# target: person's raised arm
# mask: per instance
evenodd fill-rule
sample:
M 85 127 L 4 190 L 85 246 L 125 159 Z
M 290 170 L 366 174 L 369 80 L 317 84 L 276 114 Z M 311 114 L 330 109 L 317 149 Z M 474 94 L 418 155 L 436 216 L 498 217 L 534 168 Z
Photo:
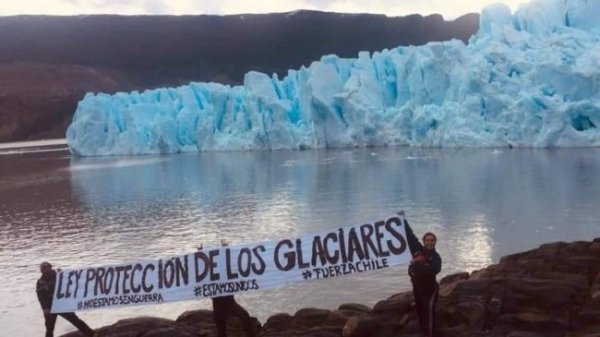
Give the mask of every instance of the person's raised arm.
M 415 235 L 407 221 L 405 217 L 405 215 L 404 211 L 397 212 L 401 217 L 403 220 L 407 237 L 408 244 L 412 255 L 413 255 L 424 248 Z

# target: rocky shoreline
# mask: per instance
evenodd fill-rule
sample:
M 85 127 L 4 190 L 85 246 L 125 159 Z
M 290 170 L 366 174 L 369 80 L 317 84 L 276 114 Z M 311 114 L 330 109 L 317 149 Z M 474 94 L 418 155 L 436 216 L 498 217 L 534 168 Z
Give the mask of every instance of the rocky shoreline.
M 486 336 L 495 337 L 600 337 L 600 237 L 590 241 L 580 241 L 571 243 L 559 242 L 545 244 L 536 249 L 503 257 L 499 263 L 471 273 L 464 272 L 446 276 L 440 282 L 440 296 L 436 311 L 437 317 L 438 336 L 447 337 L 461 336 L 472 337 Z M 363 337 L 420 336 L 411 291 L 406 291 L 379 302 L 372 308 L 359 304 L 345 304 L 334 310 L 311 308 L 301 309 L 293 315 L 282 313 L 271 316 L 262 326 L 256 321 L 257 336 L 270 337 L 296 336 L 311 337 Z M 210 310 L 195 310 L 182 313 L 176 320 L 152 317 L 140 317 L 121 320 L 112 325 L 97 329 L 98 337 L 217 337 Z M 240 322 L 231 318 L 227 331 L 230 337 L 245 336 Z M 79 337 L 80 333 L 72 332 L 62 337 Z

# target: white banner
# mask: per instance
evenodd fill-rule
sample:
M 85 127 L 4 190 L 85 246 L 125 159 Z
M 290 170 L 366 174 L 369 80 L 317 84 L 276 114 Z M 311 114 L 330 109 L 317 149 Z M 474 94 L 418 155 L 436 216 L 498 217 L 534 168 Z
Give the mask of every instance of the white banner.
M 57 276 L 52 308 L 52 312 L 56 313 L 163 303 L 221 296 L 282 286 L 288 283 L 330 278 L 382 269 L 409 262 L 411 257 L 407 243 L 403 221 L 397 215 L 387 219 L 365 224 L 345 227 L 323 233 L 260 243 L 206 249 L 188 254 L 106 266 L 62 270 Z

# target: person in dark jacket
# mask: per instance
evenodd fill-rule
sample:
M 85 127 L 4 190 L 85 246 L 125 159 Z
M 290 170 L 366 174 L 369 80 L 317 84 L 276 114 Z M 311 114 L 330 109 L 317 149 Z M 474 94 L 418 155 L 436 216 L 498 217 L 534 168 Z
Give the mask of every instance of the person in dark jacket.
M 434 333 L 435 322 L 434 318 L 435 306 L 437 302 L 439 286 L 436 279 L 436 275 L 441 271 L 441 258 L 434 248 L 437 242 L 435 234 L 428 232 L 423 235 L 423 244 L 421 244 L 415 235 L 404 216 L 404 211 L 398 213 L 403 217 L 409 248 L 413 257 L 409 267 L 408 271 L 413 287 L 413 293 L 421 332 L 426 336 L 433 337 Z
M 53 334 L 57 317 L 59 315 L 61 316 L 71 323 L 82 333 L 86 336 L 91 337 L 95 336 L 94 331 L 84 322 L 76 316 L 74 312 L 66 313 L 52 314 L 51 310 L 53 299 L 53 294 L 55 289 L 56 271 L 53 270 L 51 264 L 47 262 L 43 262 L 40 266 L 41 276 L 37 282 L 36 287 L 36 291 L 38 299 L 44 314 L 46 331 L 45 337 L 53 337 Z
M 242 320 L 245 332 L 248 337 L 255 337 L 255 331 L 253 322 L 248 312 L 240 305 L 236 302 L 233 295 L 224 296 L 211 298 L 213 307 L 213 320 L 217 328 L 218 337 L 227 337 L 227 332 L 226 328 L 228 319 L 232 317 L 237 317 Z M 225 240 L 221 240 L 222 246 L 227 246 L 230 244 Z M 204 246 L 200 245 L 197 250 L 202 250 Z
M 248 312 L 240 305 L 236 302 L 233 295 L 229 295 L 227 296 L 212 298 L 213 312 L 213 319 L 217 328 L 218 333 L 218 337 L 227 337 L 226 325 L 227 321 L 230 317 L 237 317 L 242 320 L 245 332 L 248 337 L 254 337 L 255 335 L 253 322 Z

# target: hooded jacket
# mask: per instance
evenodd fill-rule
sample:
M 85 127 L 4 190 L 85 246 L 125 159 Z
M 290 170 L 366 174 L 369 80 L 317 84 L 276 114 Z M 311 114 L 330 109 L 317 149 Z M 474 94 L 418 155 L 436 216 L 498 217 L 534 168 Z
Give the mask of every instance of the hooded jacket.
M 39 302 L 43 310 L 51 310 L 53 298 L 54 288 L 55 290 L 56 271 L 52 270 L 51 272 L 42 274 L 42 276 L 38 280 L 36 284 L 36 291 Z

